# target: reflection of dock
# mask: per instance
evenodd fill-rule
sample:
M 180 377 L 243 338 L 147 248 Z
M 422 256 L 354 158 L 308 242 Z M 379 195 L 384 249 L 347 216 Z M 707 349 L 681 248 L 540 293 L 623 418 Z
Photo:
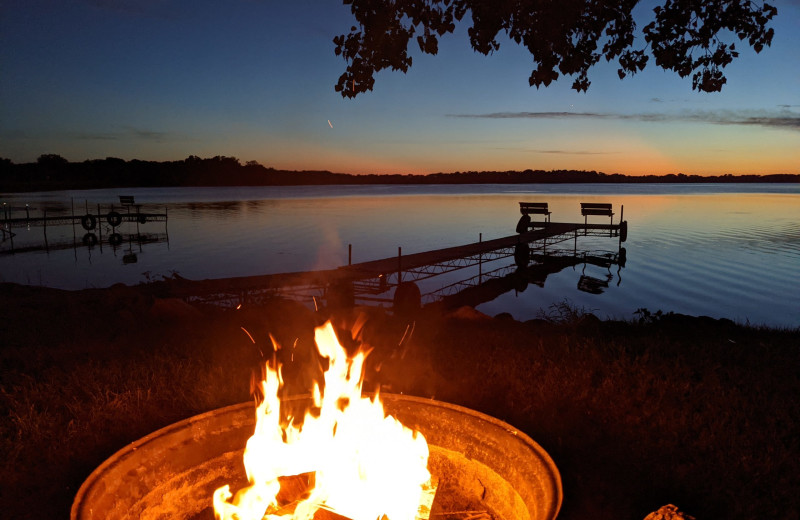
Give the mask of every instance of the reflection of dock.
M 543 287 L 548 276 L 559 272 L 569 267 L 574 267 L 583 264 L 585 270 L 587 264 L 609 268 L 613 265 L 624 267 L 626 259 L 625 248 L 620 248 L 619 252 L 601 251 L 583 252 L 565 251 L 541 252 L 532 254 L 528 265 L 522 268 L 515 264 L 508 265 L 447 285 L 422 296 L 425 301 L 435 301 L 440 300 L 449 308 L 467 305 L 474 306 L 491 301 L 503 294 L 512 291 L 519 293 L 524 292 L 529 285 Z M 582 274 L 577 288 L 582 291 L 581 283 L 587 276 Z M 619 279 L 619 272 L 618 268 L 617 273 Z
M 587 236 L 618 237 L 622 242 L 627 230 L 627 221 L 620 224 L 548 223 L 530 231 L 496 239 L 418 253 L 404 255 L 399 247 L 397 256 L 349 265 L 329 270 L 194 281 L 177 277 L 153 284 L 153 290 L 165 296 L 202 299 L 206 301 L 237 302 L 262 296 L 282 296 L 305 301 L 324 301 L 329 305 L 339 304 L 348 305 L 357 301 L 394 302 L 389 295 L 394 289 L 396 301 L 399 287 L 412 285 L 416 282 L 469 267 L 481 268 L 486 263 L 513 257 L 516 266 L 526 266 L 534 259 L 534 254 L 547 254 L 548 247 L 571 240 L 574 241 L 573 254 L 577 255 L 578 238 Z M 480 284 L 487 280 L 501 276 L 496 271 L 478 274 L 477 282 L 466 285 Z M 431 294 L 433 299 L 441 299 L 445 294 Z
M 71 249 L 76 249 L 83 246 L 90 247 L 99 247 L 101 251 L 104 245 L 115 249 L 124 245 L 136 244 L 140 245 L 144 244 L 169 242 L 169 236 L 165 233 L 117 233 L 93 238 L 87 238 L 88 233 L 81 238 L 75 238 L 71 240 L 66 240 L 50 241 L 45 238 L 44 243 L 17 247 L 5 250 L 0 250 L 0 255 L 6 255 L 21 254 L 35 252 L 50 252 Z

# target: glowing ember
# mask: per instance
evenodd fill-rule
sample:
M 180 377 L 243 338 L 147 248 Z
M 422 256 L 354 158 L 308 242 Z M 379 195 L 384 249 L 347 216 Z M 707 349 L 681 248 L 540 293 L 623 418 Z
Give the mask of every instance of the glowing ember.
M 265 380 L 261 383 L 264 399 L 257 408 L 256 431 L 246 444 L 244 463 L 250 486 L 232 495 L 228 484 L 216 490 L 213 499 L 216 518 L 227 520 L 244 520 L 277 519 L 310 520 L 319 509 L 325 509 L 355 520 L 374 520 L 385 516 L 392 520 L 413 520 L 425 499 L 422 491 L 430 485 L 430 474 L 427 468 L 428 446 L 422 434 L 411 430 L 386 414 L 378 397 L 371 399 L 361 396 L 365 355 L 362 351 L 350 359 L 338 341 L 331 324 L 316 328 L 315 339 L 319 353 L 330 361 L 324 376 L 324 394 L 315 382 L 313 393 L 315 407 L 319 413 L 306 413 L 301 427 L 295 427 L 290 417 L 286 426 L 281 426 L 279 391 L 282 384 L 281 371 L 268 366 Z M 302 499 L 288 504 L 279 503 L 280 484 L 277 477 L 313 474 L 312 483 Z

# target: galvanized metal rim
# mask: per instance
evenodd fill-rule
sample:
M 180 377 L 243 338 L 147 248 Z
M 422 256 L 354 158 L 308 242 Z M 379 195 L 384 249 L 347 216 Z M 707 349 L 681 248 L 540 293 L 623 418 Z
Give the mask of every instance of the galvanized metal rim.
M 137 450 L 159 438 L 198 422 L 203 422 L 206 418 L 230 414 L 234 415 L 247 408 L 255 410 L 254 403 L 249 401 L 208 411 L 171 424 L 155 431 L 123 447 L 97 467 L 85 480 L 76 494 L 71 509 L 70 520 L 78 520 L 80 508 L 91 488 L 99 482 L 108 469 L 114 466 Z M 526 434 L 503 421 L 492 416 L 461 406 L 437 400 L 401 394 L 380 393 L 388 399 L 444 408 L 487 422 L 506 431 L 521 441 L 539 457 L 548 471 L 548 477 L 555 492 L 556 501 L 553 508 L 553 518 L 557 517 L 563 501 L 563 490 L 560 474 L 552 458 L 542 447 Z M 298 395 L 287 398 L 289 400 L 309 399 L 310 395 Z

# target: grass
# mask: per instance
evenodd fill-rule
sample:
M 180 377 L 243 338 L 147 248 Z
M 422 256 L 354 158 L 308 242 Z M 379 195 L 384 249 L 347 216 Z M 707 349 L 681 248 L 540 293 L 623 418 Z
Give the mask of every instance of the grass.
M 642 324 L 580 320 L 562 325 L 509 323 L 502 327 L 456 326 L 425 341 L 438 346 L 431 364 L 440 380 L 433 389 L 439 399 L 490 412 L 527 432 L 550 452 L 563 473 L 565 496 L 562 518 L 641 518 L 661 505 L 672 502 L 699 518 L 792 518 L 800 504 L 793 492 L 798 488 L 798 414 L 800 410 L 798 332 L 749 329 L 727 323 L 672 317 L 654 323 Z M 461 380 L 457 389 L 448 381 Z M 466 349 L 470 354 L 452 355 Z
M 369 359 L 368 380 L 387 389 L 454 402 L 495 416 L 526 432 L 552 455 L 562 474 L 565 498 L 560 519 L 642 518 L 664 504 L 675 503 L 696 518 L 798 518 L 800 479 L 800 331 L 751 328 L 725 321 L 647 313 L 630 322 L 602 322 L 580 310 L 560 306 L 525 324 L 509 319 L 458 319 L 430 311 L 417 318 L 413 335 L 399 344 L 409 322 L 372 309 L 362 335 L 374 349 Z M 98 464 L 126 444 L 168 424 L 211 409 L 249 399 L 251 375 L 272 352 L 269 334 L 285 347 L 275 354 L 285 362 L 287 379 L 295 375 L 301 389 L 311 376 L 299 367 L 312 358 L 312 328 L 322 318 L 299 306 L 276 303 L 235 311 L 192 308 L 175 301 L 155 301 L 130 288 L 69 292 L 4 285 L 0 286 L 1 336 L 0 359 L 0 508 L 8 518 L 65 518 L 78 486 Z M 343 330 L 353 323 L 352 316 L 340 316 L 337 323 Z

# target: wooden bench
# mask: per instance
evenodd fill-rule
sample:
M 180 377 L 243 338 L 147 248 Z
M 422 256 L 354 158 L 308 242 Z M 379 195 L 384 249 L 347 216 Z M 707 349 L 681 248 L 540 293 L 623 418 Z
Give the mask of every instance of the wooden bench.
M 528 202 L 519 202 L 522 216 L 518 222 L 516 228 L 517 233 L 527 233 L 533 226 L 531 222 L 530 214 L 541 214 L 545 216 L 544 226 L 549 221 L 551 212 L 548 209 L 548 203 Z
M 581 203 L 581 213 L 585 218 L 585 224 L 588 224 L 588 215 L 595 215 L 608 216 L 611 218 L 611 222 L 613 225 L 613 217 L 612 204 L 606 203 Z
M 537 202 L 519 202 L 520 207 L 520 211 L 522 215 L 540 214 L 544 215 L 547 221 L 549 221 L 551 213 L 548 209 L 548 203 L 544 202 L 543 203 Z
M 130 215 L 132 205 L 135 206 L 135 215 L 139 215 L 136 218 L 137 221 L 142 224 L 146 222 L 146 216 L 141 213 L 141 204 L 135 204 L 134 196 L 119 195 L 120 204 L 127 208 L 128 215 Z

